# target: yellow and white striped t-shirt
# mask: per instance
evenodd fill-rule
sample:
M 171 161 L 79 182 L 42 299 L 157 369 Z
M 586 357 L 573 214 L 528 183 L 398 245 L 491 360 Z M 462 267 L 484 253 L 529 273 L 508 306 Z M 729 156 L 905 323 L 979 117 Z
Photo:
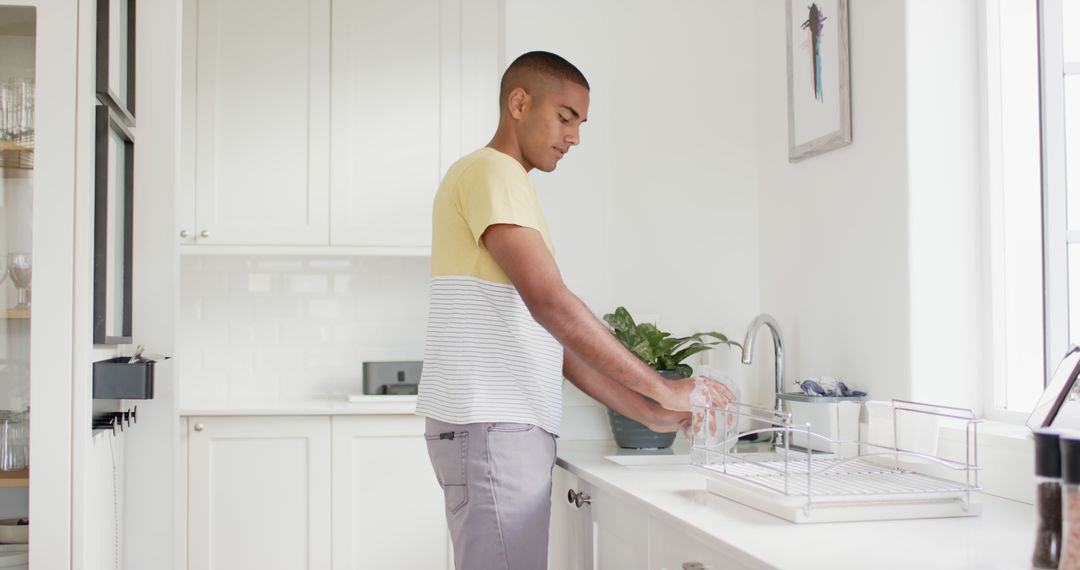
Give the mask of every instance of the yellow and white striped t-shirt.
M 510 224 L 537 229 L 551 251 L 547 228 L 526 170 L 513 158 L 486 146 L 464 157 L 451 166 L 436 195 L 433 210 L 432 269 L 426 346 L 416 413 L 441 421 L 459 424 L 482 422 L 518 422 L 536 425 L 555 435 L 559 433 L 562 404 L 562 347 L 532 316 L 515 288 L 480 239 L 486 229 L 493 224 Z

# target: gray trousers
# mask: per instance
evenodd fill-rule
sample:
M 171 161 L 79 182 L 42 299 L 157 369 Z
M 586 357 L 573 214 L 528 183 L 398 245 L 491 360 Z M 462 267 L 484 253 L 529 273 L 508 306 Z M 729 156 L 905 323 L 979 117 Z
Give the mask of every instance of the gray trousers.
M 499 423 L 450 424 L 428 418 L 425 431 L 428 453 L 438 481 L 444 492 L 447 520 L 453 545 L 456 570 L 546 570 L 552 477 L 556 454 L 555 437 L 542 429 L 529 424 Z

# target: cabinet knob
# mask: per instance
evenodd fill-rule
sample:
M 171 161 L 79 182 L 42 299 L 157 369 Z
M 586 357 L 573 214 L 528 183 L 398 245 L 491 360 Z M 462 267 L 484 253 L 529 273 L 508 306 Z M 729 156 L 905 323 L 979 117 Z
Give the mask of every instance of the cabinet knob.
M 686 562 L 682 564 L 682 570 L 708 570 L 708 568 L 703 564 L 699 562 Z
M 591 498 L 585 493 L 571 489 L 568 492 L 568 502 L 575 505 L 578 509 L 584 505 L 591 504 Z
M 179 235 L 180 235 L 181 238 L 186 238 L 190 235 L 189 234 L 188 230 L 184 229 L 185 230 L 181 230 Z
M 193 429 L 198 432 L 202 432 L 204 429 L 204 425 L 201 423 L 196 423 Z
M 200 237 L 203 238 L 209 238 L 210 236 L 210 234 L 208 230 L 202 230 L 200 233 Z

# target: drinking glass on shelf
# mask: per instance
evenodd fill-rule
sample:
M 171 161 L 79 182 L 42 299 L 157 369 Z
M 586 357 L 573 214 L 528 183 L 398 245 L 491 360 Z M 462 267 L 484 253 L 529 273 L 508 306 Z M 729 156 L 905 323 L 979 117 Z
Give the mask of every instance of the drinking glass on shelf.
M 13 139 L 14 107 L 14 92 L 9 82 L 4 82 L 0 84 L 0 141 L 7 141 Z
M 28 467 L 28 439 L 27 413 L 23 411 L 0 410 L 0 471 L 22 470 Z
M 10 278 L 17 291 L 17 303 L 11 309 L 24 310 L 29 309 L 31 305 L 31 288 L 32 269 L 31 254 L 27 253 L 10 253 L 7 255 L 6 276 Z

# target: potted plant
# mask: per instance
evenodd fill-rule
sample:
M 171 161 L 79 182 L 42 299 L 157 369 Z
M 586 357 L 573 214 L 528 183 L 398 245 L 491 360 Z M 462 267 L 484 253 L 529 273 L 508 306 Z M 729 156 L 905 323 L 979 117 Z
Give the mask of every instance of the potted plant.
M 717 332 L 700 332 L 684 337 L 672 337 L 671 333 L 659 330 L 654 323 L 636 323 L 628 311 L 620 306 L 613 312 L 603 316 L 604 321 L 609 325 L 613 333 L 628 349 L 665 378 L 674 379 L 689 378 L 692 374 L 692 367 L 682 361 L 693 355 L 724 345 L 742 347 L 739 343 L 729 340 L 724 334 Z M 672 444 L 677 432 L 663 433 L 654 432 L 642 424 L 608 408 L 608 417 L 616 443 L 622 448 L 666 448 Z

